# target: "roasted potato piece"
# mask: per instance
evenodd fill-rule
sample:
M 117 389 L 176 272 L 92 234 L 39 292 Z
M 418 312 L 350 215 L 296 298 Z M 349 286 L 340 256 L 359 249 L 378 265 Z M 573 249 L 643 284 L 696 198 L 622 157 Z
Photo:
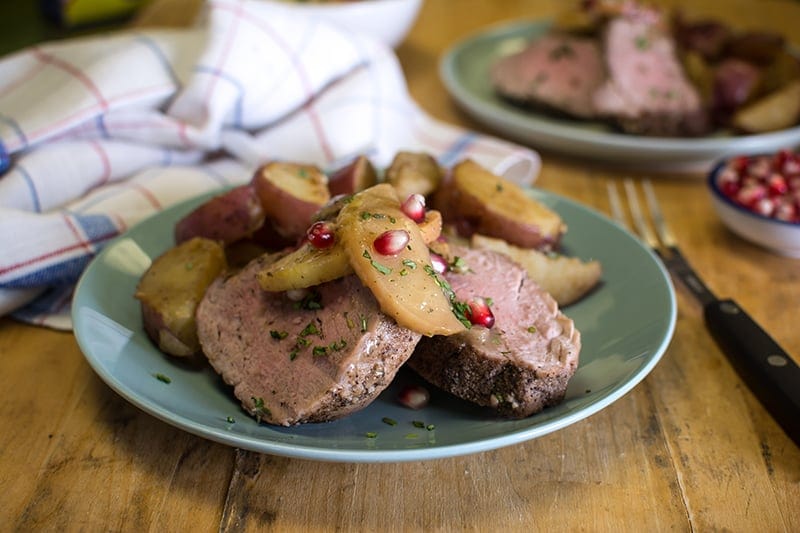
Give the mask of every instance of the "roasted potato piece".
M 736 112 L 733 118 L 733 126 L 741 131 L 749 133 L 759 133 L 784 129 L 797 124 L 800 120 L 800 79 L 771 94 L 748 105 Z
M 195 237 L 176 246 L 155 259 L 138 283 L 135 296 L 140 301 L 144 330 L 161 351 L 174 356 L 184 357 L 200 352 L 196 330 L 195 311 L 207 288 L 227 267 L 223 247 L 216 241 L 199 237 Z
M 565 306 L 577 301 L 594 288 L 598 283 L 602 274 L 602 268 L 600 262 L 596 260 L 584 262 L 577 258 L 560 255 L 550 255 L 534 249 L 525 249 L 510 245 L 502 240 L 476 234 L 472 236 L 470 244 L 473 248 L 486 249 L 504 254 L 526 269 L 530 278 L 536 282 L 545 290 L 552 295 L 560 306 Z
M 194 237 L 202 237 L 223 242 L 229 244 L 249 236 L 264 224 L 265 214 L 261 202 L 253 187 L 249 184 L 234 188 L 209 200 L 184 217 L 176 224 L 174 233 L 176 243 L 181 243 Z
M 330 176 L 328 185 L 330 193 L 333 196 L 344 194 L 348 195 L 356 193 L 368 188 L 376 184 L 378 180 L 377 173 L 374 167 L 368 158 L 362 155 L 357 157 L 353 161 Z
M 271 162 L 259 168 L 254 175 L 252 183 L 260 199 L 267 217 L 273 220 L 279 233 L 286 237 L 296 238 L 302 236 L 310 224 L 315 213 L 330 200 L 327 177 L 317 166 L 282 162 Z
M 527 195 L 519 186 L 490 172 L 471 160 L 465 160 L 454 167 L 450 179 L 444 182 L 435 196 L 434 206 L 441 211 L 445 222 L 455 224 L 460 234 L 468 237 L 475 233 L 496 237 L 524 248 L 552 249 L 557 245 L 566 227 L 559 215 L 544 205 Z
M 453 293 L 445 294 L 447 287 L 432 268 L 430 254 L 416 223 L 402 212 L 396 190 L 390 184 L 380 184 L 355 195 L 350 203 L 343 207 L 338 218 L 341 231 L 342 243 L 352 267 L 364 285 L 370 289 L 378 302 L 382 311 L 396 320 L 398 324 L 428 336 L 453 334 L 465 330 L 465 325 L 456 316 L 453 309 Z M 403 235 L 403 239 L 386 238 Z
M 401 202 L 406 200 L 410 195 L 416 193 L 427 196 L 437 189 L 443 178 L 443 173 L 437 162 L 431 155 L 424 153 L 408 152 L 397 152 L 386 173 L 386 182 L 394 186 Z

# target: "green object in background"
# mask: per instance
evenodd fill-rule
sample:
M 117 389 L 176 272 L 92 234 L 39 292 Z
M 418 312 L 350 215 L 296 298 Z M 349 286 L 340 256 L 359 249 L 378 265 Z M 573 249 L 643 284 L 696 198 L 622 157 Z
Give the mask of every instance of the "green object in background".
M 147 0 L 74 0 L 67 2 L 60 0 L 21 1 L 3 0 L 0 12 L 0 57 L 40 42 L 107 31 L 120 28 L 135 11 L 145 4 Z M 90 4 L 107 4 L 103 7 L 97 7 L 93 12 L 90 8 Z M 67 8 L 68 3 L 67 19 L 62 16 L 63 10 Z
M 118 20 L 131 15 L 148 0 L 71 0 L 67 1 L 59 0 L 41 0 L 42 10 L 65 27 L 76 27 L 111 20 Z

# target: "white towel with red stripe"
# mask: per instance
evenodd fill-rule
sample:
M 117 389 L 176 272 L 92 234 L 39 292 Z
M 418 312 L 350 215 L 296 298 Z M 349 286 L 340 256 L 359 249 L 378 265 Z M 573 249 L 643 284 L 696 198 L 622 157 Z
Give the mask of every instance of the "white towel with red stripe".
M 216 0 L 208 3 L 202 25 L 187 29 L 130 31 L 40 45 L 0 58 L 0 315 L 10 314 L 20 320 L 59 329 L 71 329 L 69 306 L 75 284 L 88 263 L 109 241 L 139 221 L 179 201 L 216 189 L 248 182 L 258 164 L 275 159 L 315 163 L 329 172 L 360 154 L 367 154 L 377 166 L 387 165 L 397 150 L 428 151 L 446 166 L 466 156 L 520 183 L 531 183 L 539 171 L 539 155 L 526 148 L 444 124 L 425 114 L 410 98 L 397 58 L 389 47 L 365 35 L 340 29 L 326 22 L 259 0 Z

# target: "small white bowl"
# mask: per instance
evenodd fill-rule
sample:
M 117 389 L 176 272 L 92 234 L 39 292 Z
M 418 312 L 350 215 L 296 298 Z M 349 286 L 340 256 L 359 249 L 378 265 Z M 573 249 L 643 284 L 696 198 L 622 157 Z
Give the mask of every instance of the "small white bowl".
M 385 43 L 393 48 L 400 44 L 406 36 L 415 22 L 423 0 L 356 0 L 344 2 L 307 2 L 284 0 L 265 0 L 319 17 L 349 31 L 363 33 Z
M 729 160 L 725 160 L 717 164 L 708 176 L 707 184 L 710 191 L 713 205 L 720 218 L 729 229 L 738 235 L 754 243 L 781 255 L 800 258 L 800 223 L 783 221 L 758 214 L 736 203 L 722 193 L 717 184 L 717 176 L 725 167 Z

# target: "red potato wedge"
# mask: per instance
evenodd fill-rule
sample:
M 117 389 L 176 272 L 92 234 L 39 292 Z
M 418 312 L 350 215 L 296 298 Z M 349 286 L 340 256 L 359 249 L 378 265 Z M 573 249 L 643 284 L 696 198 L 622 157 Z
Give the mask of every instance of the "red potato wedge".
M 327 177 L 317 166 L 280 162 L 271 162 L 258 169 L 253 178 L 252 183 L 265 211 L 267 217 L 273 221 L 278 232 L 286 238 L 300 238 L 309 226 L 315 213 L 330 200 Z
M 348 195 L 357 193 L 376 184 L 378 179 L 376 170 L 368 158 L 362 155 L 357 157 L 353 161 L 330 176 L 328 186 L 331 195 L 334 196 L 342 194 Z
M 438 188 L 443 178 L 443 172 L 434 158 L 430 154 L 411 152 L 398 152 L 386 172 L 386 182 L 394 186 L 401 202 L 405 200 L 412 194 L 421 194 L 426 197 Z
M 134 296 L 140 301 L 144 330 L 161 351 L 173 356 L 186 357 L 199 353 L 200 348 L 196 330 L 195 311 L 207 288 L 227 268 L 224 250 L 219 242 L 199 237 L 195 237 L 176 246 L 155 259 L 138 283 Z
M 566 230 L 566 226 L 558 214 L 525 193 L 519 186 L 492 173 L 471 160 L 464 160 L 455 166 L 449 179 L 442 184 L 434 198 L 434 207 L 440 210 L 445 222 L 454 224 L 461 236 L 468 237 L 476 233 L 498 238 L 520 247 L 547 250 L 556 248 L 562 235 Z
M 227 192 L 212 198 L 198 207 L 179 221 L 176 225 L 174 230 L 175 242 L 179 244 L 195 237 L 201 237 L 222 242 L 226 245 L 248 237 L 261 227 L 265 219 L 265 213 L 260 200 L 253 187 L 249 184 L 237 187 Z

